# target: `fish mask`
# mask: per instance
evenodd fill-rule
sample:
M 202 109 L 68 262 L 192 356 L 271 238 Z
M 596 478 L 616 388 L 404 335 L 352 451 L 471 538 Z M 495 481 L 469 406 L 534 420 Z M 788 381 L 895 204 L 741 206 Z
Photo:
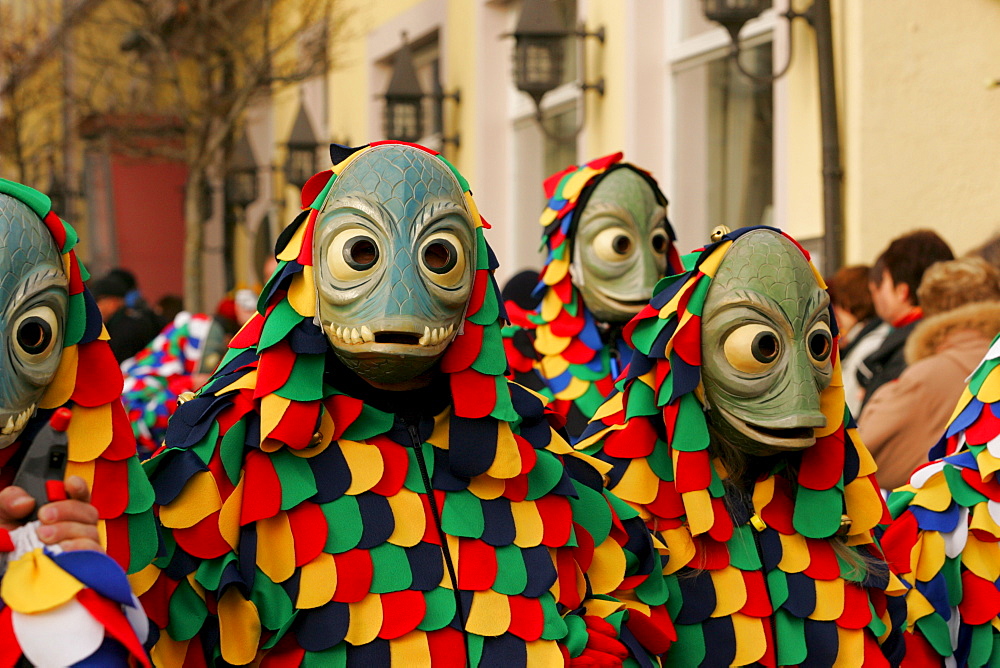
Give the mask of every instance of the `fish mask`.
M 0 307 L 2 311 L 2 327 L 0 333 L 5 361 L 0 379 L 0 448 L 5 448 L 14 443 L 35 411 L 42 396 L 57 372 L 62 354 L 68 299 L 68 284 L 59 251 L 41 219 L 26 204 L 4 193 L 0 198 L 0 234 L 5 239 L 4 252 L 0 254 Z
M 458 180 L 443 162 L 425 151 L 398 144 L 372 147 L 345 166 L 334 182 L 320 210 L 313 245 L 317 276 L 317 314 L 337 357 L 367 381 L 380 385 L 404 383 L 420 376 L 434 365 L 459 331 L 472 290 L 472 275 L 477 263 L 474 219 Z

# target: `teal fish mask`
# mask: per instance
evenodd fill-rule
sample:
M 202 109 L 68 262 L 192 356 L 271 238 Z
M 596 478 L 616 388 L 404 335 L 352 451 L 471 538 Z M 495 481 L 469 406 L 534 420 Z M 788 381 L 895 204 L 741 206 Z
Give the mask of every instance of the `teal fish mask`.
M 413 380 L 431 368 L 457 334 L 471 293 L 476 249 L 473 219 L 457 177 L 438 159 L 426 152 L 402 145 L 386 145 L 373 148 L 349 163 L 333 184 L 320 212 L 313 244 L 317 273 L 318 317 L 336 354 L 346 365 L 371 383 L 392 385 Z
M 667 228 L 666 206 L 662 195 L 658 196 L 648 179 L 633 169 L 622 166 L 603 174 L 582 209 L 574 241 L 574 253 L 571 268 L 574 283 L 580 290 L 587 307 L 599 322 L 625 322 L 639 312 L 648 301 L 656 282 L 665 275 L 671 241 Z
M 46 388 L 57 372 L 63 349 L 63 337 L 67 315 L 68 285 L 59 252 L 40 218 L 24 203 L 7 195 L 0 195 L 0 234 L 5 242 L 0 257 L 0 306 L 2 313 L 0 332 L 4 354 L 0 374 L 0 448 L 5 448 L 15 441 L 34 412 Z
M 741 451 L 755 455 L 804 449 L 815 443 L 814 430 L 827 425 L 819 394 L 831 384 L 833 373 L 833 340 L 829 311 L 829 298 L 800 251 L 782 235 L 763 229 L 750 232 L 738 238 L 723 259 L 706 296 L 703 312 L 702 349 L 702 375 L 709 425 L 722 441 Z

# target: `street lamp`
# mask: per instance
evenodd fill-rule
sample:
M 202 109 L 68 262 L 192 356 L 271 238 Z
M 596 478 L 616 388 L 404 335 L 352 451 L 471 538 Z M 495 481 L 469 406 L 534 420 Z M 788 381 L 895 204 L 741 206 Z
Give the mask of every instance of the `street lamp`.
M 287 153 L 283 168 L 286 181 L 301 189 L 304 185 L 316 172 L 316 152 L 319 145 L 305 106 L 300 103 L 299 110 L 287 143 Z
M 568 38 L 573 35 L 581 38 L 594 37 L 603 45 L 605 36 L 603 27 L 594 32 L 588 32 L 582 23 L 576 30 L 568 29 L 558 15 L 552 0 L 525 0 L 514 32 L 508 35 L 515 38 L 513 73 L 516 88 L 532 97 L 536 111 L 535 118 L 542 131 L 551 138 L 559 140 L 575 137 L 583 129 L 583 119 L 574 131 L 565 136 L 552 136 L 544 125 L 541 101 L 544 96 L 562 84 L 564 73 L 564 55 Z M 603 77 L 594 83 L 586 82 L 585 61 L 582 39 L 577 57 L 581 71 L 580 88 L 584 91 L 592 89 L 604 96 L 604 82 Z
M 769 74 L 751 73 L 744 69 L 739 60 L 740 48 L 739 33 L 745 23 L 755 18 L 771 5 L 770 0 L 701 0 L 705 18 L 720 24 L 729 32 L 731 41 L 730 55 L 740 72 L 755 80 L 772 82 L 786 73 L 791 63 L 791 23 L 796 18 L 804 18 L 813 28 L 816 36 L 819 100 L 822 144 L 824 207 L 824 233 L 823 272 L 832 273 L 842 265 L 844 242 L 841 186 L 843 174 L 840 158 L 840 146 L 833 51 L 832 24 L 829 0 L 814 0 L 807 10 L 799 12 L 790 9 L 782 15 L 787 19 L 789 51 L 788 61 L 780 71 Z
M 246 207 L 258 199 L 258 190 L 257 175 L 258 169 L 246 131 L 234 150 L 226 181 L 226 198 L 231 205 L 242 208 Z
M 418 79 L 406 33 L 402 32 L 402 45 L 395 55 L 389 86 L 384 94 L 385 110 L 384 130 L 387 138 L 411 143 L 417 141 L 425 134 L 424 127 L 423 99 L 428 96 L 424 92 Z M 439 89 L 429 95 L 439 103 L 446 99 L 452 99 L 456 104 L 460 103 L 460 92 L 446 93 Z M 442 133 L 441 140 L 442 144 L 452 144 L 457 147 L 460 142 L 458 132 L 451 136 Z

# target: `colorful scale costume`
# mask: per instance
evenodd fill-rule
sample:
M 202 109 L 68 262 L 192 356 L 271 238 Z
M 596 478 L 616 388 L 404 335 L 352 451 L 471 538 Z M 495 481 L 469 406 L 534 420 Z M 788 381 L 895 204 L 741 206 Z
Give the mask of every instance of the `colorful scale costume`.
M 662 276 L 682 271 L 672 228 L 666 217 L 666 199 L 648 173 L 623 162 L 620 152 L 553 174 L 543 183 L 548 202 L 540 218 L 547 257 L 536 292 L 541 292 L 541 303 L 536 311 L 527 312 L 511 303 L 506 304 L 512 324 L 504 329 L 505 345 L 516 380 L 554 400 L 551 407 L 567 418 L 567 431 L 576 438 L 613 388 L 614 381 L 632 353 L 620 336 L 622 326 L 647 303 L 655 282 Z
M 304 211 L 279 239 L 279 266 L 262 294 L 259 313 L 233 338 L 227 357 L 197 397 L 180 406 L 169 425 L 164 449 L 146 463 L 154 488 L 166 552 L 134 580 L 152 620 L 163 630 L 152 657 L 159 666 L 250 663 L 268 666 L 432 666 L 614 665 L 654 665 L 673 633 L 663 603 L 667 592 L 648 533 L 633 509 L 602 490 L 604 464 L 572 450 L 553 429 L 539 396 L 507 381 L 499 327 L 503 314 L 492 272 L 496 265 L 467 183 L 450 164 L 426 148 L 381 141 L 359 149 L 333 148 L 334 169 L 315 176 L 303 190 Z M 412 390 L 386 391 L 414 375 L 433 380 Z M 432 329 L 418 313 L 446 304 Z
M 1000 666 L 1000 506 L 1000 483 L 995 476 L 1000 467 L 1000 343 L 999 336 L 976 371 L 972 374 L 945 435 L 930 455 L 939 458 L 915 470 L 908 484 L 891 493 L 888 504 L 894 519 L 881 540 L 893 569 L 907 585 L 907 666 Z
M 132 593 L 123 569 L 135 572 L 150 564 L 156 549 L 152 491 L 136 457 L 135 442 L 119 399 L 123 378 L 109 347 L 97 306 L 82 282 L 88 277 L 73 248 L 77 241 L 76 233 L 51 210 L 50 198 L 25 186 L 0 179 L 0 229 L 5 242 L 0 260 L 0 291 L 4 353 L 3 373 L 0 377 L 0 422 L 7 422 L 0 439 L 0 487 L 10 486 L 28 447 L 58 407 L 70 408 L 66 476 L 78 475 L 87 482 L 100 517 L 98 529 L 108 554 L 92 551 L 62 552 L 37 540 L 34 522 L 13 530 L 0 530 L 0 549 L 7 561 L 0 591 L 0 666 L 13 666 L 23 659 L 37 665 L 116 666 L 134 662 L 149 665 L 142 643 L 148 632 L 148 623 Z M 66 497 L 60 481 L 46 485 L 50 500 Z
M 791 239 L 768 227 L 734 231 L 683 259 L 688 272 L 662 280 L 649 305 L 625 328 L 625 338 L 637 350 L 616 391 L 601 408 L 577 447 L 612 464 L 608 488 L 634 506 L 667 547 L 668 610 L 679 634 L 665 663 L 683 667 L 740 665 L 875 666 L 897 662 L 901 650 L 902 598 L 890 595 L 903 587 L 888 574 L 871 530 L 889 517 L 874 478 L 875 464 L 858 438 L 843 399 L 834 327 L 824 286 L 804 251 Z
M 122 364 L 122 371 L 125 376 L 122 399 L 137 440 L 140 456 L 147 459 L 163 442 L 168 420 L 175 410 L 178 397 L 185 392 L 193 390 L 192 375 L 202 367 L 211 372 L 221 359 L 221 354 L 212 362 L 205 363 L 206 346 L 210 347 L 209 356 L 214 352 L 213 341 L 217 340 L 220 348 L 224 348 L 224 340 L 217 332 L 221 328 L 211 315 L 181 312 L 151 343 L 133 357 Z

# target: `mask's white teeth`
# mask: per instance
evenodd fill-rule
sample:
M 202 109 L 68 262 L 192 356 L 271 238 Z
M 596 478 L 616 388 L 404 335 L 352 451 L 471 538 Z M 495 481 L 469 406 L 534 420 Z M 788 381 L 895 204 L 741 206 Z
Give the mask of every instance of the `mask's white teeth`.
M 362 326 L 360 329 L 361 339 L 362 337 L 363 342 L 370 343 L 374 342 L 374 336 L 370 328 L 366 326 Z
M 338 340 L 343 340 L 343 329 L 341 326 L 337 326 L 336 331 L 336 336 Z
M 0 433 L 7 434 L 11 433 L 14 429 L 14 417 L 11 415 Z
M 454 324 L 452 324 L 448 327 L 446 336 L 451 336 L 454 331 Z
M 353 328 L 350 333 L 350 343 L 355 344 L 361 342 L 360 334 L 357 328 Z
M 441 343 L 444 339 L 446 334 L 444 327 L 436 329 L 435 343 L 436 345 Z
M 431 332 L 429 327 L 425 326 L 423 335 L 419 339 L 418 343 L 423 346 L 431 345 Z

